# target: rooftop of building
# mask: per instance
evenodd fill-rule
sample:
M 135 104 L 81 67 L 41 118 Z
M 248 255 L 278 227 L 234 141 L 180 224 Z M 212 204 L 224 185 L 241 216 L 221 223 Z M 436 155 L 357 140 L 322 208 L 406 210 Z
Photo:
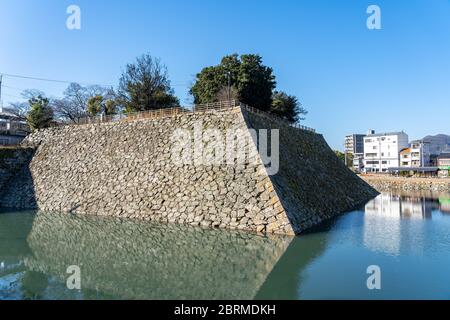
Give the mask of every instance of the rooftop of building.
M 450 159 L 450 153 L 443 153 L 439 155 L 438 158 L 439 159 Z
M 412 149 L 408 147 L 409 148 L 405 148 L 400 151 L 400 153 L 410 153 Z
M 3 118 L 15 118 L 18 117 L 14 114 L 12 109 L 10 108 L 1 108 L 0 106 L 0 117 Z
M 361 136 L 366 136 L 366 134 L 354 133 L 346 135 L 346 137 Z
M 405 135 L 407 134 L 403 131 L 399 132 L 390 132 L 380 133 L 370 134 L 365 137 L 376 137 L 387 136 L 391 136 L 396 135 L 394 136 L 401 135 Z

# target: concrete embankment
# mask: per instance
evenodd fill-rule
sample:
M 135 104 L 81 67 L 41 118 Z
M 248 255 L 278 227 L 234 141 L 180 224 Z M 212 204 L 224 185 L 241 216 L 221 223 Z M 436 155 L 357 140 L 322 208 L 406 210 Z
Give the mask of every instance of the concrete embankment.
M 61 212 L 130 218 L 191 225 L 213 228 L 237 229 L 261 233 L 297 234 L 325 220 L 353 209 L 377 195 L 376 191 L 344 166 L 334 154 L 321 135 L 305 130 L 294 128 L 275 118 L 242 108 L 234 108 L 225 110 L 183 114 L 161 118 L 77 126 L 69 126 L 38 131 L 27 138 L 24 144 L 37 150 L 29 166 L 24 166 L 23 173 L 30 172 L 32 178 L 17 178 L 26 181 L 32 188 L 38 209 L 49 212 Z M 279 169 L 274 175 L 270 174 L 252 133 L 262 129 L 279 129 Z M 213 159 L 223 148 L 223 140 L 212 135 L 206 135 L 207 130 L 212 130 L 221 137 L 227 137 L 231 131 L 233 144 L 246 150 L 245 162 L 224 163 L 195 161 L 199 159 Z M 16 207 L 28 208 L 33 202 L 21 196 L 27 188 L 12 185 L 8 193 L 0 192 L 0 204 L 12 204 Z M 193 162 L 179 163 L 180 154 L 174 153 L 174 133 L 182 129 L 188 136 L 183 138 L 185 149 L 194 148 L 193 152 L 182 154 L 184 158 L 192 158 Z
M 417 178 L 395 177 L 382 175 L 378 176 L 374 175 L 361 175 L 361 178 L 364 180 L 379 192 L 392 191 L 421 191 L 444 192 L 450 192 L 450 178 Z

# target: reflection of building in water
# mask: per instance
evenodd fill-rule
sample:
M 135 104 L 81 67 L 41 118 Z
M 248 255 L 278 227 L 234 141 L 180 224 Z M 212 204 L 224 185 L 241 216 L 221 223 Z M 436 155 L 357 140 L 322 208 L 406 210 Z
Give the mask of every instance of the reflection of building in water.
M 381 251 L 392 254 L 398 254 L 400 250 L 400 207 L 398 204 L 398 200 L 387 194 L 382 194 L 368 203 L 365 208 L 364 231 L 364 245 L 367 247 L 377 251 Z M 385 219 L 380 219 L 381 217 Z
M 399 254 L 403 243 L 406 245 L 414 243 L 415 250 L 423 250 L 426 241 L 424 233 L 424 224 L 419 220 L 427 219 L 431 219 L 433 210 L 439 208 L 437 201 L 422 195 L 412 196 L 407 196 L 393 195 L 385 193 L 368 203 L 365 208 L 364 244 L 371 249 L 391 254 Z M 402 223 L 402 220 L 411 220 L 419 222 L 417 223 Z
M 444 213 L 450 213 L 450 196 L 443 196 L 439 198 L 439 205 L 440 203 L 439 209 Z
M 365 208 L 366 214 L 386 217 L 399 218 L 422 219 L 428 219 L 432 218 L 432 211 L 434 207 L 433 201 L 422 196 L 398 196 L 385 193 L 368 203 Z

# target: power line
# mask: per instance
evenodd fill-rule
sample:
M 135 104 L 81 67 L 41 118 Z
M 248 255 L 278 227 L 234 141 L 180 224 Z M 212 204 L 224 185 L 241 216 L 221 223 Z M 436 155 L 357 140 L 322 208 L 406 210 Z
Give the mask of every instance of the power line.
M 67 84 L 76 83 L 86 85 L 98 85 L 108 87 L 113 85 L 107 84 L 96 84 L 81 82 L 64 80 L 60 80 L 45 78 L 36 77 L 20 75 L 3 73 L 2 75 L 6 77 L 7 77 L 32 80 L 49 82 L 58 83 L 62 83 Z
M 113 87 L 113 85 L 109 84 L 98 84 L 83 82 L 75 81 L 63 80 L 53 79 L 38 77 L 28 76 L 13 74 L 2 73 L 3 76 L 8 77 L 14 78 L 31 80 L 58 83 L 67 84 L 76 83 L 84 85 L 97 85 L 107 87 Z M 173 86 L 186 87 L 190 87 L 190 85 L 188 82 L 176 81 L 170 84 Z

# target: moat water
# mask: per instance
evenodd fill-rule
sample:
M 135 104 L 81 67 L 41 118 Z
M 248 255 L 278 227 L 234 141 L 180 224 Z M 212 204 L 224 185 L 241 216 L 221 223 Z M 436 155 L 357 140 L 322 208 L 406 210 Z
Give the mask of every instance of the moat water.
M 0 214 L 0 299 L 450 299 L 450 195 L 414 194 L 390 194 L 384 193 L 360 209 L 336 218 L 299 237 L 272 236 L 268 237 L 233 231 L 207 230 L 191 227 L 104 218 L 30 212 L 10 212 L 3 210 Z M 367 286 L 367 267 L 378 266 L 381 289 L 369 290 Z M 67 282 L 82 288 L 68 289 Z M 74 273 L 73 265 L 80 271 Z

